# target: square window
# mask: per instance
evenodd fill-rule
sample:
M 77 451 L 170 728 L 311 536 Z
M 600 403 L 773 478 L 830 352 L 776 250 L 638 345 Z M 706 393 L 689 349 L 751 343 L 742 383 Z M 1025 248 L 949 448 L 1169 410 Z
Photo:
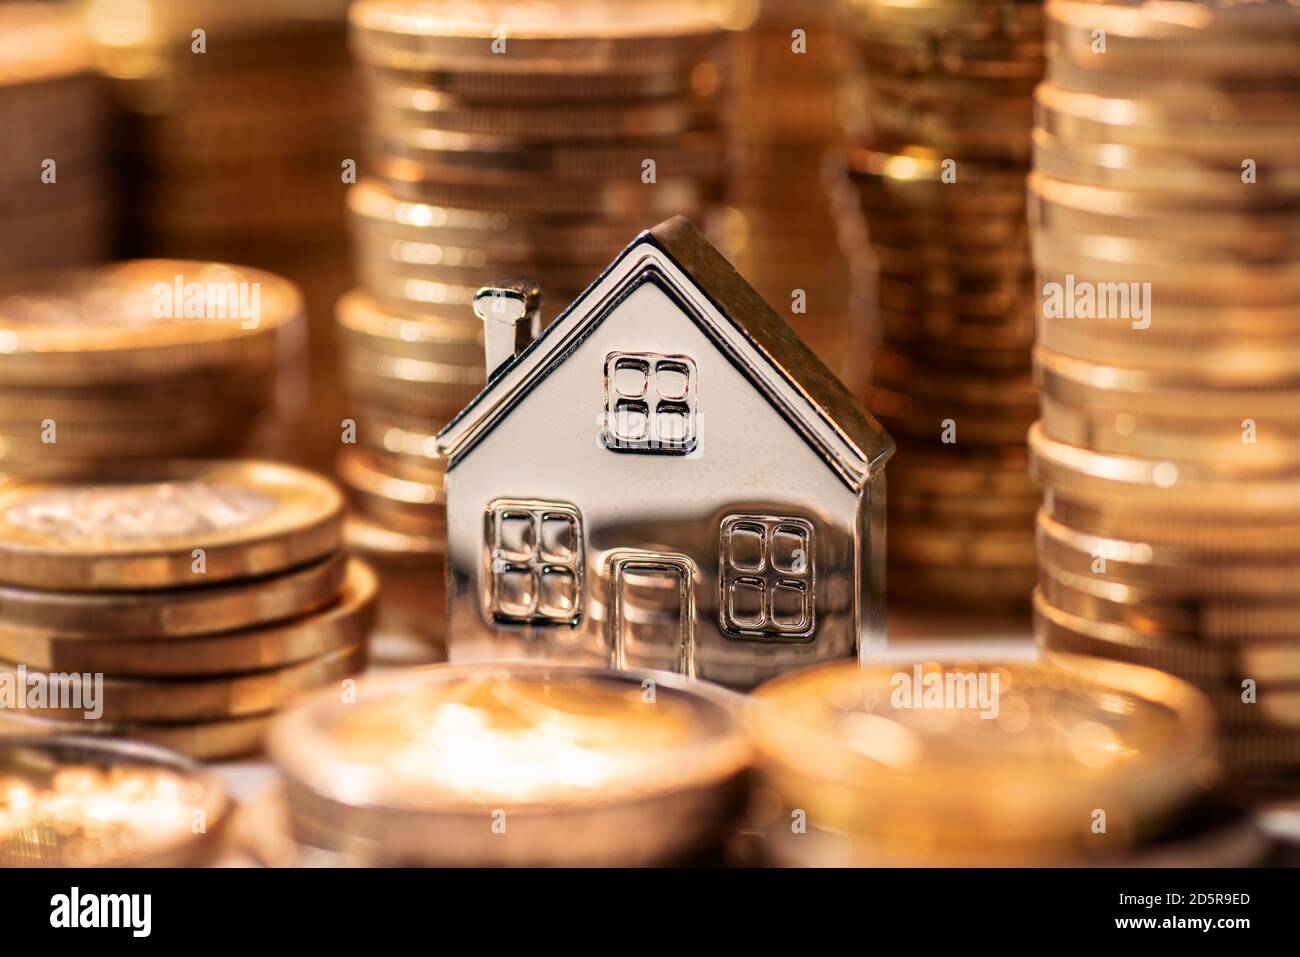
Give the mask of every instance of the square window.
M 581 618 L 584 555 L 581 516 L 577 509 L 567 503 L 517 499 L 499 499 L 489 504 L 485 524 L 483 571 L 485 613 L 498 623 L 577 626 Z
M 610 432 L 621 443 L 637 443 L 646 441 L 650 434 L 649 408 L 644 401 L 625 400 L 619 399 L 610 426 Z
M 773 567 L 779 571 L 789 574 L 804 574 L 808 565 L 808 538 L 805 530 L 794 526 L 780 525 L 773 530 L 771 540 L 771 558 Z
M 536 601 L 533 573 L 529 568 L 505 568 L 496 573 L 496 594 L 498 607 L 503 614 L 514 617 L 527 617 L 531 615 Z
M 556 515 L 543 515 L 541 522 L 541 559 L 546 562 L 565 563 L 572 560 L 576 552 L 578 535 L 576 524 L 573 518 L 564 514 Z
M 689 368 L 683 363 L 672 360 L 659 361 L 656 367 L 655 384 L 657 394 L 663 399 L 683 401 L 688 398 L 691 377 Z
M 649 364 L 641 360 L 624 358 L 614 362 L 612 381 L 616 395 L 623 398 L 640 398 L 645 396 L 649 381 Z
M 720 590 L 720 624 L 723 632 L 732 638 L 789 641 L 811 640 L 815 634 L 814 549 L 813 523 L 802 518 L 763 514 L 729 515 L 721 521 L 719 552 Z
M 682 404 L 661 402 L 656 410 L 655 435 L 656 442 L 684 446 L 693 437 L 689 434 L 690 424 L 689 410 Z
M 737 524 L 731 527 L 729 542 L 730 564 L 732 568 L 742 571 L 761 571 L 764 564 L 764 529 L 762 525 L 748 524 Z
M 763 609 L 764 583 L 761 579 L 751 578 L 738 578 L 731 582 L 728 598 L 727 609 L 730 619 L 738 626 L 746 628 L 760 628 L 764 621 Z
M 687 356 L 670 356 L 651 353 L 615 353 L 607 356 L 605 364 L 605 422 L 603 441 L 610 450 L 620 452 L 681 455 L 694 451 L 697 439 L 696 370 L 694 360 Z
M 531 559 L 535 544 L 533 518 L 531 514 L 524 512 L 506 512 L 499 516 L 496 548 L 498 553 L 497 558 L 513 562 L 522 562 Z
M 578 602 L 575 577 L 572 571 L 563 567 L 546 567 L 541 574 L 541 584 L 538 605 L 538 614 L 551 618 L 568 618 L 573 614 Z
M 774 584 L 771 590 L 771 618 L 773 623 L 781 628 L 798 629 L 804 626 L 806 619 L 806 603 L 807 591 L 802 582 L 780 581 Z

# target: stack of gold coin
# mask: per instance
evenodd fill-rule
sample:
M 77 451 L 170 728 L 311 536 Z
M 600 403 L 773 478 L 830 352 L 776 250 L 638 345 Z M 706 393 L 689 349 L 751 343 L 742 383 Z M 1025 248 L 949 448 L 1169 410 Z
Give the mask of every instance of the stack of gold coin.
M 732 35 L 728 98 L 732 106 L 730 137 L 734 157 L 725 219 L 726 247 L 733 264 L 843 381 L 860 391 L 866 366 L 860 318 L 850 308 L 850 268 L 840 244 L 841 225 L 858 219 L 843 173 L 844 129 L 839 96 L 850 54 L 834 21 L 832 0 L 764 0 L 757 4 L 754 22 Z
M 0 129 L 5 139 L 0 161 L 0 273 L 98 260 L 109 256 L 112 244 L 108 101 L 102 82 L 93 71 L 94 61 L 88 37 L 79 19 L 67 8 L 26 2 L 0 4 Z
M 368 291 L 388 308 L 472 322 L 468 308 L 474 291 L 511 273 L 526 273 L 541 283 L 552 315 L 566 306 L 600 273 L 629 237 L 665 215 L 682 214 L 704 222 L 721 192 L 726 160 L 719 105 L 721 27 L 705 5 L 665 0 L 634 6 L 563 0 L 521 6 L 495 0 L 411 3 L 407 0 L 361 0 L 350 8 L 353 49 L 365 72 L 369 110 L 369 179 L 350 196 L 359 274 Z
M 137 260 L 113 264 L 53 270 L 0 285 L 0 470 L 15 471 L 51 464 L 222 454 L 249 447 L 275 428 L 283 371 L 301 352 L 305 330 L 301 295 L 289 281 L 261 271 L 222 264 L 173 260 Z
M 890 466 L 888 587 L 895 598 L 976 606 L 1024 607 L 1034 583 L 1032 514 L 1040 494 L 1026 474 L 1025 432 L 1036 416 L 1030 353 L 1033 337 L 1033 272 L 1027 237 L 1024 184 L 1030 150 L 1032 91 L 1043 70 L 1041 4 L 1032 0 L 852 0 L 852 29 L 866 73 L 866 132 L 848 157 L 878 269 L 875 286 L 863 299 L 878 325 L 867 404 L 897 438 L 899 450 Z
M 339 359 L 349 404 L 344 447 L 338 458 L 338 475 L 353 504 L 346 531 L 349 547 L 373 566 L 383 581 L 377 628 L 385 634 L 413 637 L 440 646 L 445 630 L 445 522 L 442 461 L 435 448 L 435 433 L 478 392 L 485 380 L 481 325 L 467 306 L 469 321 L 400 314 L 386 310 L 361 289 L 347 293 L 337 304 Z
M 0 734 L 106 734 L 161 744 L 200 759 L 227 757 L 258 750 L 270 716 L 302 691 L 337 684 L 362 669 L 377 582 L 366 566 L 342 554 L 342 497 L 329 481 L 297 468 L 265 462 L 161 463 L 106 471 L 94 477 L 9 478 L 0 486 Z
M 750 717 L 751 733 L 763 759 L 755 810 L 778 863 L 820 866 L 1037 866 L 1115 864 L 1255 864 L 1267 854 L 1268 843 L 1243 812 L 1216 795 L 1221 771 L 1213 758 L 1212 717 L 1205 698 L 1189 685 L 1161 672 L 1120 663 L 1063 657 L 1037 663 L 968 661 L 863 667 L 845 662 L 780 677 L 759 689 Z
M 178 256 L 246 263 L 289 277 L 303 290 L 312 331 L 309 361 L 300 368 L 299 392 L 310 392 L 310 417 L 302 401 L 289 412 L 294 427 L 276 457 L 298 457 L 326 469 L 337 446 L 342 403 L 337 389 L 331 331 L 332 304 L 352 284 L 343 198 L 359 161 L 359 97 L 347 51 L 343 0 L 96 0 L 86 5 L 87 21 L 121 112 L 120 157 L 127 203 L 127 253 L 138 256 Z
M 434 665 L 362 681 L 353 705 L 322 693 L 280 718 L 272 728 L 268 749 L 286 778 L 285 797 L 292 837 L 301 846 L 362 865 L 635 865 L 689 860 L 719 842 L 742 797 L 751 750 L 735 714 L 736 696 L 707 685 L 660 672 L 617 672 L 552 664 Z
M 1203 687 L 1219 715 L 1226 764 L 1247 785 L 1294 782 L 1300 767 L 1300 616 L 1300 547 L 1300 353 L 1294 314 L 1300 305 L 1300 127 L 1300 10 L 1291 4 L 1123 4 L 1053 0 L 1047 4 L 1048 76 L 1036 95 L 1035 170 L 1030 179 L 1031 226 L 1042 295 L 1035 360 L 1042 414 L 1030 437 L 1033 458 L 1048 495 L 1038 523 L 1040 586 L 1036 601 L 1037 637 L 1048 648 L 1126 660 L 1166 669 Z
M 348 534 L 351 545 L 375 565 L 383 579 L 380 628 L 439 642 L 444 628 L 443 469 L 433 438 L 485 383 L 481 322 L 471 310 L 475 291 L 510 275 L 528 275 L 541 282 L 545 313 L 554 316 L 594 280 L 633 235 L 668 214 L 683 213 L 703 220 L 720 195 L 725 165 L 719 101 L 721 26 L 697 5 L 668 0 L 633 6 L 566 0 L 528 4 L 360 0 L 349 9 L 354 53 L 364 71 L 370 124 L 366 176 L 348 193 L 360 289 L 343 297 L 337 306 L 339 359 L 348 405 L 339 475 L 355 503 Z
M 136 743 L 53 737 L 0 739 L 0 867 L 122 867 L 201 866 L 216 860 L 230 805 L 217 777 L 171 751 Z

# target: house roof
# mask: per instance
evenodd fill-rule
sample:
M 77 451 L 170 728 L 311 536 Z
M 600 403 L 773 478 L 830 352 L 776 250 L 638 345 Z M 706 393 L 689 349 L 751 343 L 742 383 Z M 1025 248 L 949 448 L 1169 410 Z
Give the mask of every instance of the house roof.
M 639 235 L 583 293 L 523 351 L 494 375 L 484 388 L 438 435 L 438 447 L 451 471 L 475 446 L 631 292 L 648 281 L 661 286 L 851 487 L 861 488 L 894 450 L 894 442 L 864 407 L 688 220 L 676 216 Z

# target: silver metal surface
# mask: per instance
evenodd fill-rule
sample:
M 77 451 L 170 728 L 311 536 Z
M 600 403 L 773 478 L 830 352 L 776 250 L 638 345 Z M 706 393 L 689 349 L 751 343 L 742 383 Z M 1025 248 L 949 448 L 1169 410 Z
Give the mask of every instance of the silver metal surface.
M 692 225 L 678 217 L 640 235 L 569 309 L 495 376 L 479 396 L 438 435 L 447 464 L 449 659 L 547 658 L 670 670 L 746 689 L 782 671 L 840 657 L 876 657 L 884 647 L 884 465 L 894 445 L 883 429 Z
M 486 370 L 488 378 L 518 355 L 527 345 L 535 333 L 540 314 L 541 289 L 535 280 L 523 278 L 504 279 L 496 285 L 479 289 L 474 297 L 473 306 L 476 315 L 484 324 L 484 341 Z

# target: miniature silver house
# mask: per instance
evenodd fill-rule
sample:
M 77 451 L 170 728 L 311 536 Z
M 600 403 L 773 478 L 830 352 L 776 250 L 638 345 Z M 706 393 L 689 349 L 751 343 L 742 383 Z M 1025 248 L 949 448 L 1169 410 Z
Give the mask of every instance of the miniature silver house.
M 884 468 L 894 444 L 877 422 L 689 222 L 679 216 L 639 235 L 583 294 L 530 344 L 524 328 L 536 294 L 518 285 L 482 291 L 476 309 L 484 319 L 490 379 L 482 392 L 438 435 L 446 461 L 449 651 L 451 660 L 547 658 L 668 669 L 746 689 L 781 671 L 862 653 L 883 645 Z

